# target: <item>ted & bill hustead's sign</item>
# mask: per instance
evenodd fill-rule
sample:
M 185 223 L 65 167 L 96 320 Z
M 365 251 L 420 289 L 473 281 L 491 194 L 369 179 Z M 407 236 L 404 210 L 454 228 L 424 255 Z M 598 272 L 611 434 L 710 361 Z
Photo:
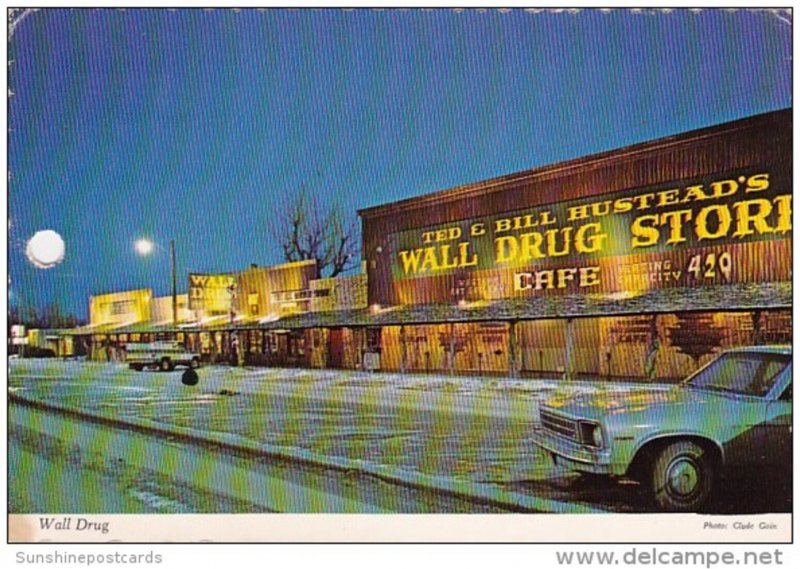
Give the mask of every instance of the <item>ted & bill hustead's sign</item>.
M 471 274 L 476 279 L 496 277 L 499 270 L 506 278 L 500 296 L 553 291 L 612 291 L 635 290 L 667 286 L 693 286 L 716 283 L 788 279 L 791 250 L 791 185 L 789 175 L 779 169 L 741 172 L 657 188 L 612 193 L 604 196 L 572 200 L 528 210 L 396 233 L 392 238 L 392 274 L 395 281 L 442 275 Z

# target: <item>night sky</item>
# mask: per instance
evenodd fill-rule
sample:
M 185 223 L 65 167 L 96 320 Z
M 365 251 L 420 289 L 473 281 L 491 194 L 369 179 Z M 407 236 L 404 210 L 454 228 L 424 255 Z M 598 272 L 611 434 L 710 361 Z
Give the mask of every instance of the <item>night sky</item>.
M 63 310 L 87 319 L 89 294 L 144 287 L 166 296 L 171 289 L 169 256 L 162 249 L 145 258 L 135 255 L 133 241 L 146 235 L 166 248 L 171 238 L 177 243 L 179 291 L 187 289 L 187 272 L 222 272 L 281 262 L 280 249 L 269 232 L 278 200 L 305 185 L 325 203 L 339 203 L 349 215 L 362 208 L 791 106 L 791 27 L 789 14 L 738 11 L 606 12 L 393 11 L 45 10 L 30 15 L 18 26 L 9 47 L 9 217 L 10 304 L 38 306 L 58 301 Z M 25 242 L 40 229 L 55 229 L 66 241 L 65 261 L 51 269 L 35 268 L 25 257 Z

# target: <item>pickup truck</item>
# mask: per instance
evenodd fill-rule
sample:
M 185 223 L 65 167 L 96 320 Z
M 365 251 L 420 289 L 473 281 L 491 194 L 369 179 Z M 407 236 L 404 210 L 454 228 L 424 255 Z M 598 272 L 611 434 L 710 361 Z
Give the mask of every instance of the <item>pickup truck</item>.
M 200 366 L 200 355 L 186 349 L 180 342 L 172 341 L 158 341 L 147 343 L 128 343 L 126 347 L 126 361 L 131 369 L 141 371 L 146 368 L 164 371 L 170 371 L 179 365 L 186 366 L 193 369 Z
M 756 472 L 788 470 L 792 463 L 792 346 L 759 346 L 727 350 L 678 385 L 619 386 L 595 384 L 591 387 L 566 386 L 552 395 L 540 408 L 540 421 L 532 442 L 549 454 L 556 465 L 590 476 L 626 477 L 640 482 L 659 510 L 687 512 L 700 510 L 727 473 L 749 470 Z

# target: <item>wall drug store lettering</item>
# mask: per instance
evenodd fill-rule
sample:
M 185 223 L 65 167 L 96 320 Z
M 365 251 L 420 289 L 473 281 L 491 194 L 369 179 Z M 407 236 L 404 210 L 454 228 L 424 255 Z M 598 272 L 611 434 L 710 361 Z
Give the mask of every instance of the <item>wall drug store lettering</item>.
M 774 176 L 767 170 L 670 185 L 663 189 L 617 192 L 604 199 L 583 199 L 567 201 L 514 215 L 507 214 L 479 220 L 468 220 L 447 226 L 401 232 L 392 236 L 395 240 L 391 274 L 397 279 L 445 274 L 466 269 L 499 269 L 535 266 L 549 269 L 541 273 L 518 273 L 514 279 L 514 290 L 565 288 L 571 285 L 581 288 L 597 286 L 600 282 L 599 266 L 585 266 L 593 259 L 642 253 L 666 253 L 672 250 L 756 241 L 788 238 L 791 231 L 791 185 L 784 175 Z M 565 267 L 563 261 L 574 261 Z
M 190 310 L 221 311 L 228 311 L 231 305 L 231 288 L 236 282 L 236 278 L 229 274 L 211 274 L 189 273 L 189 306 Z

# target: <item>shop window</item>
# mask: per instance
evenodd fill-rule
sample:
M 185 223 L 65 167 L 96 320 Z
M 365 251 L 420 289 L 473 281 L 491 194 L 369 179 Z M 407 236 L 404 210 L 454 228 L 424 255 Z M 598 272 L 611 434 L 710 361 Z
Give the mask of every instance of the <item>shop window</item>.
M 202 354 L 210 354 L 212 349 L 212 343 L 211 334 L 205 332 L 199 333 L 200 350 Z
M 717 323 L 712 313 L 683 313 L 676 315 L 675 321 L 668 331 L 668 336 L 670 343 L 679 353 L 690 357 L 695 362 L 696 368 L 700 363 L 701 359 L 711 355 L 720 349 L 729 335 L 726 325 Z
M 248 353 L 263 353 L 263 332 L 256 330 L 252 330 L 248 332 Z
M 743 346 L 772 343 L 791 342 L 791 315 L 789 311 L 744 311 L 742 312 L 715 312 L 670 314 L 659 317 L 660 324 L 657 377 L 680 379 L 684 378 L 706 363 L 723 350 Z
M 517 325 L 516 332 L 519 349 L 519 360 L 522 370 L 537 377 L 556 378 L 562 377 L 567 367 L 566 350 L 567 343 L 566 320 L 539 320 L 531 322 L 522 322 Z M 578 353 L 574 349 L 573 356 L 577 364 L 576 370 L 583 369 L 582 358 L 585 354 Z M 589 345 L 593 356 L 597 359 L 599 342 Z M 573 346 L 581 345 L 580 338 Z
M 276 335 L 268 332 L 264 334 L 263 353 L 270 355 L 277 355 L 279 350 L 278 347 L 278 339 Z
M 116 301 L 111 303 L 110 304 L 110 313 L 113 315 L 123 315 L 134 311 L 134 301 Z
M 792 343 L 792 314 L 790 310 L 782 310 L 780 311 L 765 311 L 760 316 L 759 344 L 788 344 Z
M 365 331 L 367 332 L 367 351 L 372 352 L 380 352 L 381 346 L 381 328 L 369 328 Z
M 300 357 L 305 355 L 305 335 L 301 332 L 293 332 L 289 335 L 288 342 L 288 351 L 290 356 L 296 357 Z
M 254 316 L 259 314 L 259 293 L 249 293 L 248 296 L 248 304 L 249 314 Z

